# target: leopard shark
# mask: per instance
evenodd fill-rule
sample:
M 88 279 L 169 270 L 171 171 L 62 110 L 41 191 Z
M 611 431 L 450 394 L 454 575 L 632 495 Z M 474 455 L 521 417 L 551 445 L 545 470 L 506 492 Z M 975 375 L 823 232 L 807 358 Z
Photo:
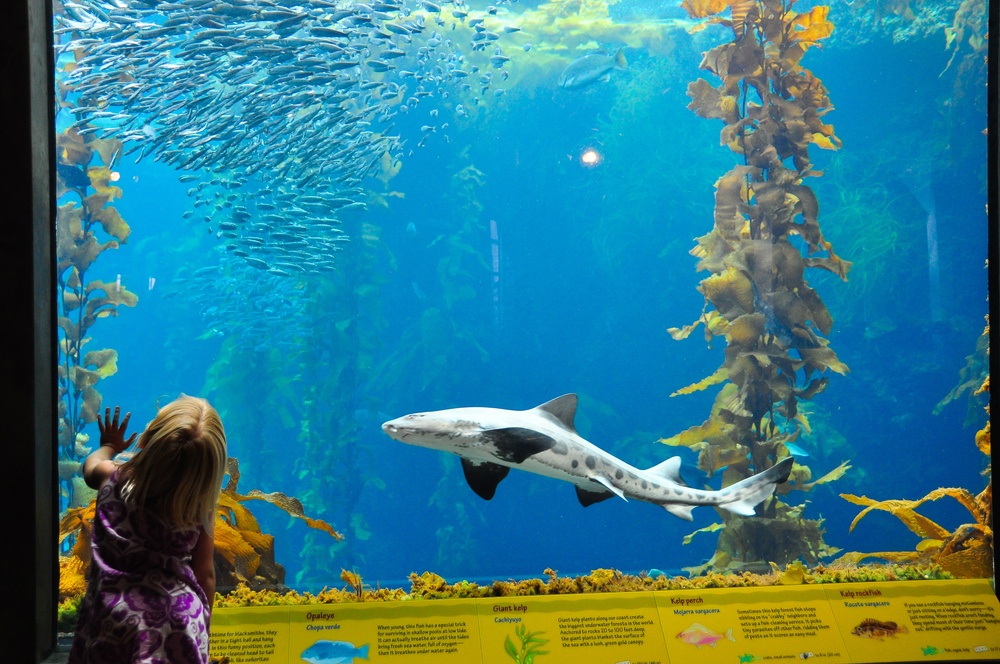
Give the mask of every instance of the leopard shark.
M 659 505 L 675 516 L 690 521 L 695 506 L 714 506 L 742 516 L 754 516 L 756 506 L 772 494 L 777 484 L 787 481 L 793 462 L 792 456 L 785 457 L 769 468 L 720 490 L 696 489 L 685 485 L 680 476 L 681 458 L 676 456 L 645 470 L 634 467 L 586 440 L 577 433 L 574 422 L 578 401 L 577 394 L 567 394 L 527 410 L 511 410 L 487 407 L 465 407 L 410 414 L 384 423 L 381 429 L 393 439 L 404 443 L 451 453 L 460 457 L 465 477 L 472 490 L 485 500 L 492 500 L 499 484 L 512 468 L 568 482 L 575 486 L 579 502 L 585 507 L 616 496 Z

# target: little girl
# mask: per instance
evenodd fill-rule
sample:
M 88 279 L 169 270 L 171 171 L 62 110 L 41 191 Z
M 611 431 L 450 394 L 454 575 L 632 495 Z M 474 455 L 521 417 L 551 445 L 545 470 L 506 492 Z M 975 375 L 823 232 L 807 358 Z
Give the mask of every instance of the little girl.
M 87 485 L 99 490 L 92 536 L 92 558 L 86 594 L 80 608 L 78 625 L 69 658 L 70 664 L 136 663 L 203 664 L 208 661 L 209 618 L 215 593 L 213 523 L 228 455 L 223 425 L 216 410 L 204 399 L 182 396 L 159 410 L 139 439 L 139 452 L 120 466 L 111 460 L 135 441 L 136 433 L 125 439 L 130 412 L 119 422 L 120 409 L 115 407 L 113 419 L 108 407 L 102 421 L 98 418 L 101 446 L 84 460 L 83 473 Z

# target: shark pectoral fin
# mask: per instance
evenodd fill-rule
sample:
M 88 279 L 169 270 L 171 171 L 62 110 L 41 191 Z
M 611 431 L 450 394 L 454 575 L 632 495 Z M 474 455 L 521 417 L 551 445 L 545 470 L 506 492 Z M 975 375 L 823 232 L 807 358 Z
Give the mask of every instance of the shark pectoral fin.
M 591 476 L 589 479 L 601 485 L 608 491 L 627 501 L 627 499 L 623 491 L 614 485 L 604 476 Z
M 465 458 L 461 459 L 465 477 L 470 487 L 477 495 L 486 500 L 490 500 L 494 497 L 497 486 L 507 475 L 510 469 L 508 467 L 486 462 L 477 464 Z
M 575 484 L 578 499 L 583 507 L 587 507 L 591 505 L 608 499 L 614 497 L 613 493 L 601 490 L 593 491 L 585 489 Z
M 693 520 L 692 512 L 695 506 L 693 505 L 688 505 L 673 503 L 663 504 L 664 509 L 673 515 L 685 520 L 689 521 Z
M 494 429 L 484 432 L 481 437 L 494 447 L 494 456 L 503 461 L 520 464 L 533 455 L 546 451 L 555 446 L 556 442 L 552 437 L 531 429 L 519 427 L 509 427 L 511 428 Z
M 648 474 L 667 479 L 682 486 L 686 486 L 680 474 L 680 469 L 682 460 L 678 455 L 666 460 L 661 463 L 646 470 Z

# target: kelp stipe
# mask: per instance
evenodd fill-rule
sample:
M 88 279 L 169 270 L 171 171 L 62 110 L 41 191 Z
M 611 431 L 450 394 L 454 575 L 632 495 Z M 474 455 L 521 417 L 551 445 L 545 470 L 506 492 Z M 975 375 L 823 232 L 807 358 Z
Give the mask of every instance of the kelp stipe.
M 112 183 L 119 177 L 112 169 L 123 144 L 116 139 L 97 139 L 89 132 L 82 134 L 72 127 L 56 135 L 57 155 L 56 193 L 58 205 L 56 219 L 56 271 L 59 337 L 58 356 L 59 426 L 59 471 L 63 507 L 79 508 L 88 504 L 95 494 L 85 484 L 79 472 L 81 462 L 93 448 L 83 429 L 98 419 L 102 403 L 101 395 L 96 387 L 100 381 L 116 373 L 118 356 L 116 349 L 84 350 L 92 327 L 100 319 L 117 315 L 119 306 L 136 306 L 139 297 L 122 285 L 120 275 L 116 280 L 87 279 L 88 272 L 103 253 L 117 248 L 128 239 L 132 230 L 113 205 L 114 200 L 122 197 L 122 190 Z
M 805 278 L 806 268 L 823 268 L 845 280 L 851 263 L 838 257 L 819 229 L 819 200 L 803 179 L 815 175 L 809 153 L 810 146 L 837 150 L 841 143 L 822 117 L 833 108 L 823 83 L 800 64 L 807 50 L 830 35 L 834 25 L 827 20 L 828 7 L 817 6 L 804 13 L 793 12 L 795 1 L 764 0 L 749 2 L 686 0 L 683 4 L 691 16 L 732 27 L 735 39 L 705 53 L 701 66 L 723 80 L 717 88 L 702 78 L 688 85 L 689 108 L 702 117 L 724 121 L 720 140 L 744 161 L 717 180 L 713 230 L 700 238 L 691 253 L 698 259 L 697 269 L 712 272 L 698 287 L 707 304 L 696 324 L 670 331 L 675 340 L 687 337 L 700 323 L 705 325 L 706 340 L 724 336 L 727 343 L 723 365 L 709 377 L 674 394 L 688 393 L 724 383 L 707 422 L 661 442 L 699 450 L 699 467 L 710 473 L 725 467 L 723 485 L 731 484 L 770 466 L 789 453 L 784 445 L 796 439 L 801 429 L 798 401 L 811 399 L 825 388 L 828 378 L 812 376 L 828 370 L 842 374 L 848 371 L 828 344 L 834 318 Z M 783 564 L 800 559 L 811 565 L 837 551 L 823 543 L 822 521 L 804 519 L 802 507 L 791 507 L 775 497 L 759 506 L 756 517 L 725 516 L 715 557 L 704 568 L 733 571 L 769 569 L 769 562 Z M 789 485 L 779 486 L 779 493 L 811 487 L 841 476 L 849 467 L 846 463 L 813 483 L 809 469 L 797 463 Z M 718 16 L 731 7 L 731 20 Z

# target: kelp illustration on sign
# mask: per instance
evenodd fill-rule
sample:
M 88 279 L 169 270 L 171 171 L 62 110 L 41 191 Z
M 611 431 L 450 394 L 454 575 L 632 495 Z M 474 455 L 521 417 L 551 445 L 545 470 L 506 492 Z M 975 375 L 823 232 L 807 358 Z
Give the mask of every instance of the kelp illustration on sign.
M 702 78 L 688 85 L 689 108 L 703 118 L 723 120 L 721 143 L 743 159 L 716 182 L 714 226 L 690 253 L 698 259 L 697 269 L 711 272 L 698 287 L 707 305 L 695 324 L 669 330 L 675 339 L 684 339 L 703 323 L 707 342 L 722 336 L 727 343 L 723 365 L 710 376 L 674 394 L 685 394 L 723 383 L 708 421 L 661 442 L 699 451 L 699 467 L 710 474 L 725 467 L 723 484 L 731 484 L 770 466 L 789 454 L 784 445 L 796 439 L 805 423 L 797 403 L 811 399 L 826 387 L 828 378 L 815 376 L 828 370 L 842 374 L 849 371 L 827 342 L 834 318 L 805 278 L 806 268 L 824 268 L 845 280 L 852 264 L 838 256 L 819 228 L 819 200 L 804 179 L 822 174 L 813 169 L 809 148 L 838 149 L 841 143 L 823 117 L 833 108 L 824 84 L 800 63 L 807 51 L 833 32 L 824 5 L 801 14 L 793 10 L 796 2 L 707 0 L 684 0 L 690 16 L 732 27 L 735 39 L 705 52 L 701 67 L 723 80 L 717 87 Z M 802 507 L 790 507 L 776 498 L 758 508 L 760 520 L 725 514 L 717 551 L 709 566 L 736 571 L 766 561 L 786 563 L 799 558 L 811 564 L 835 552 L 822 541 L 822 522 L 802 518 Z M 779 490 L 805 489 L 841 476 L 849 467 L 846 463 L 812 483 L 810 469 L 797 463 L 792 473 L 793 485 Z M 728 8 L 732 18 L 719 16 Z

